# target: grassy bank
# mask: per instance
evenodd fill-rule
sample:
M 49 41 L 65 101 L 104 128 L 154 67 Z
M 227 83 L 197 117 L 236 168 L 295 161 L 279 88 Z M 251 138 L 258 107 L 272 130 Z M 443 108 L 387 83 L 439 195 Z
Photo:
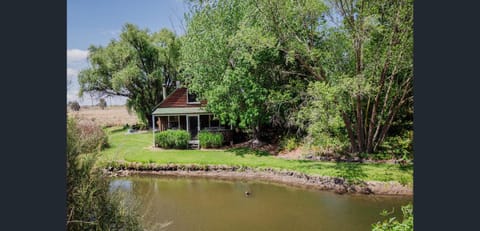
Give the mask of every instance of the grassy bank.
M 300 160 L 286 160 L 267 155 L 261 152 L 256 152 L 246 149 L 239 149 L 223 151 L 181 150 L 153 150 L 150 148 L 152 144 L 152 133 L 138 134 L 126 134 L 126 130 L 114 129 L 108 129 L 110 147 L 103 151 L 99 163 L 105 164 L 111 161 L 117 161 L 122 160 L 131 162 L 166 164 L 170 163 L 181 164 L 216 165 L 243 166 L 254 168 L 267 168 L 291 170 L 313 175 L 343 177 L 352 180 L 375 181 L 395 181 L 405 184 L 412 184 L 413 180 L 413 167 L 401 167 L 397 165 L 387 164 L 338 163 Z

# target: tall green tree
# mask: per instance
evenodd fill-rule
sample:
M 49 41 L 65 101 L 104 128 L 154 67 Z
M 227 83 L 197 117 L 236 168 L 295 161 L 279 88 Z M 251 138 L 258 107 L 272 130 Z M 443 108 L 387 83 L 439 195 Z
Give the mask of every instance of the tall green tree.
M 344 53 L 340 55 L 346 59 L 348 64 L 332 70 L 332 76 L 337 79 L 329 81 L 344 90 L 337 102 L 347 102 L 347 108 L 341 112 L 351 143 L 353 152 L 376 152 L 387 136 L 390 128 L 396 119 L 401 118 L 399 114 L 407 108 L 412 108 L 413 94 L 413 0 L 387 1 L 341 0 L 331 0 L 333 14 L 339 16 L 341 23 L 337 30 L 346 40 Z
M 220 117 L 221 121 L 243 128 L 249 128 L 253 130 L 254 135 L 259 133 L 263 125 L 285 127 L 295 124 L 288 122 L 288 116 L 291 112 L 296 110 L 299 103 L 301 91 L 305 88 L 309 81 L 321 77 L 312 75 L 302 66 L 298 64 L 296 54 L 292 51 L 294 46 L 302 46 L 306 43 L 311 42 L 310 37 L 300 42 L 295 42 L 299 37 L 304 38 L 317 25 L 322 22 L 316 21 L 314 15 L 318 15 L 325 9 L 323 4 L 313 1 L 305 1 L 297 3 L 282 1 L 254 1 L 220 0 L 218 1 L 195 1 L 191 16 L 187 20 L 187 31 L 182 52 L 184 75 L 191 90 L 196 92 L 203 98 L 208 100 L 208 109 Z M 309 26 L 302 26 L 304 21 L 309 22 Z
M 329 0 L 330 10 L 328 16 L 330 26 L 322 28 L 317 33 L 322 34 L 326 37 L 316 48 L 315 53 L 307 52 L 299 52 L 306 54 L 312 53 L 311 57 L 320 54 L 318 62 L 309 62 L 313 69 L 316 67 L 323 71 L 325 79 L 319 80 L 327 85 L 311 84 L 309 89 L 303 109 L 296 119 L 309 129 L 309 135 L 313 131 L 324 136 L 335 136 L 332 127 L 325 127 L 325 120 L 315 115 L 321 112 L 328 112 L 331 118 L 342 118 L 343 122 L 342 126 L 345 130 L 349 140 L 351 152 L 372 153 L 378 152 L 379 148 L 389 134 L 390 129 L 395 122 L 405 124 L 404 120 L 411 120 L 411 115 L 413 100 L 412 83 L 413 75 L 413 2 L 409 0 L 389 1 L 336 0 Z M 325 95 L 332 96 L 329 100 L 325 101 Z M 323 89 L 323 93 L 315 92 L 319 89 Z M 338 141 L 342 136 L 335 135 Z M 412 129 L 406 125 L 403 129 Z M 324 102 L 315 102 L 320 100 Z
M 86 92 L 94 92 L 103 96 L 122 96 L 127 97 L 127 106 L 136 112 L 140 121 L 151 126 L 151 117 L 152 109 L 163 99 L 162 92 L 162 86 L 164 83 L 167 87 L 171 88 L 178 75 L 178 65 L 180 57 L 180 41 L 173 32 L 163 29 L 156 33 L 151 33 L 146 29 L 140 29 L 136 26 L 131 24 L 126 24 L 123 28 L 118 40 L 113 39 L 106 47 L 98 46 L 90 46 L 88 60 L 91 66 L 79 73 L 80 97 Z
M 339 0 L 318 1 L 312 0 L 293 1 L 271 0 L 247 1 L 218 0 L 214 1 L 193 1 L 193 12 L 187 20 L 187 32 L 182 50 L 186 79 L 192 89 L 210 102 L 209 109 L 228 123 L 258 130 L 262 124 L 271 126 L 276 124 L 288 128 L 297 125 L 311 137 L 340 137 L 332 144 L 348 142 L 351 152 L 377 152 L 394 124 L 405 124 L 398 120 L 411 119 L 412 104 L 413 56 L 413 5 L 411 0 L 389 1 Z M 327 112 L 328 116 L 313 116 Z

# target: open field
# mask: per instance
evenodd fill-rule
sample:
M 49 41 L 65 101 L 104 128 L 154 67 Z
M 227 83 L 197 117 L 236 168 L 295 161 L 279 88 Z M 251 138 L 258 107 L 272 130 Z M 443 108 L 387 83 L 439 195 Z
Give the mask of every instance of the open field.
M 138 123 L 137 117 L 132 111 L 132 114 L 129 114 L 125 106 L 108 106 L 103 110 L 98 107 L 92 107 L 82 106 L 79 112 L 72 111 L 68 107 L 67 112 L 67 116 L 73 116 L 77 117 L 81 119 L 92 120 L 97 124 L 101 126 L 122 126 L 126 124 L 134 124 Z
M 403 167 L 398 165 L 390 164 L 342 163 L 302 160 L 289 160 L 275 157 L 262 152 L 257 152 L 247 149 L 213 150 L 154 150 L 151 148 L 152 144 L 152 133 L 134 134 L 126 134 L 126 130 L 119 128 L 108 129 L 110 147 L 101 152 L 99 164 L 104 165 L 109 162 L 122 161 L 142 163 L 173 164 L 221 165 L 236 166 L 241 166 L 255 168 L 270 168 L 282 170 L 291 170 L 311 175 L 343 177 L 354 180 L 375 181 L 395 181 L 405 184 L 409 184 L 413 183 L 413 166 Z

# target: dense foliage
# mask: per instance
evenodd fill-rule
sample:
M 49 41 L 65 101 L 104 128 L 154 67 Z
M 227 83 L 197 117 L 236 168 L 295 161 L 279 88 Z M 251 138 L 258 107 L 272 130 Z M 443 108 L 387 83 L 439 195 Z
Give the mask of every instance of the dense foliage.
M 80 87 L 80 96 L 87 92 L 107 96 L 122 96 L 127 97 L 127 105 L 129 109 L 133 109 L 143 123 L 151 125 L 151 114 L 154 107 L 163 99 L 162 90 L 163 84 L 172 89 L 174 80 L 176 80 L 178 72 L 179 52 L 180 43 L 175 34 L 167 29 L 163 29 L 156 33 L 150 33 L 147 29 L 143 30 L 132 24 L 125 24 L 118 40 L 112 40 L 106 47 L 98 46 L 90 46 L 89 51 L 88 60 L 91 67 L 81 71 L 78 78 Z
M 109 192 L 109 181 L 101 176 L 101 172 L 94 167 L 97 158 L 96 154 L 82 154 L 84 147 L 91 147 L 83 143 L 91 143 L 91 140 L 85 140 L 85 136 L 82 135 L 82 129 L 74 119 L 69 119 L 67 125 L 67 207 L 66 216 L 67 220 L 66 227 L 67 230 L 142 230 L 139 224 L 138 219 L 131 208 L 127 208 L 122 204 L 120 199 L 117 194 Z M 101 146 L 101 139 L 97 144 L 92 146 Z
M 167 148 L 184 149 L 188 148 L 188 142 L 191 138 L 190 133 L 184 130 L 165 130 L 167 131 L 162 131 L 156 134 L 155 137 L 155 145 L 156 145 L 162 148 Z
M 274 8 L 266 1 L 241 1 L 237 0 L 227 1 L 202 1 L 192 7 L 192 13 L 188 21 L 187 30 L 182 48 L 182 56 L 185 79 L 191 89 L 210 102 L 206 108 L 219 117 L 222 122 L 238 127 L 251 129 L 255 135 L 262 130 L 262 126 L 270 126 L 284 128 L 292 125 L 287 119 L 286 115 L 295 110 L 301 99 L 299 95 L 309 81 L 316 78 L 307 74 L 294 60 L 296 56 L 290 52 L 289 47 L 294 46 L 295 36 L 307 33 L 308 29 L 301 26 L 304 21 L 317 25 L 316 21 L 308 18 L 314 15 L 319 15 L 324 9 L 321 4 L 314 1 L 307 1 L 312 4 L 286 2 L 278 12 L 273 12 Z M 284 21 L 300 26 L 293 29 L 287 25 L 283 25 Z M 288 13 L 293 7 L 299 11 Z M 278 18 L 283 15 L 288 18 Z M 286 37 L 285 33 L 291 33 Z
M 330 85 L 324 82 L 315 82 L 310 84 L 307 90 L 307 96 L 304 105 L 295 117 L 301 128 L 305 129 L 308 134 L 305 140 L 307 144 L 320 147 L 319 153 L 335 153 L 343 151 L 344 147 L 348 145 L 348 138 L 344 130 L 345 125 L 340 114 L 340 106 L 334 103 L 336 95 L 338 94 L 338 89 L 330 86 Z
M 335 105 L 340 108 L 339 113 L 342 118 L 349 138 L 351 151 L 356 152 L 377 152 L 380 146 L 389 135 L 390 128 L 398 120 L 409 120 L 402 115 L 413 110 L 413 0 L 386 1 L 332 0 L 331 5 L 331 14 L 339 17 L 339 24 L 331 29 L 331 42 L 327 43 L 327 51 L 337 49 L 324 59 L 325 69 L 329 71 L 328 85 L 338 90 L 338 92 L 328 106 Z M 336 60 L 342 60 L 344 64 L 340 65 L 336 64 Z
M 201 131 L 198 135 L 199 142 L 201 147 L 204 148 L 217 148 L 221 146 L 222 146 L 224 138 L 222 133 L 216 133 L 205 131 Z
M 380 222 L 378 222 L 372 225 L 372 231 L 413 231 L 413 206 L 414 205 L 410 204 L 405 206 L 404 207 L 403 205 L 401 209 L 403 214 L 403 219 L 400 223 L 395 217 L 393 217 L 387 220 Z M 385 211 L 381 214 L 387 216 L 389 213 Z
M 296 135 L 306 135 L 307 144 L 319 146 L 325 151 L 344 151 L 356 153 L 377 153 L 388 146 L 382 144 L 394 136 L 402 137 L 412 127 L 407 123 L 412 121 L 413 101 L 412 85 L 413 77 L 413 0 L 387 1 L 333 0 L 323 2 L 310 0 L 300 1 L 265 0 L 213 0 L 209 1 L 191 1 L 191 11 L 187 19 L 187 30 L 181 50 L 182 58 L 183 76 L 191 89 L 209 102 L 207 109 L 220 117 L 221 121 L 237 127 L 251 129 L 255 135 L 267 127 L 283 131 L 296 131 Z M 397 142 L 398 146 L 409 146 Z

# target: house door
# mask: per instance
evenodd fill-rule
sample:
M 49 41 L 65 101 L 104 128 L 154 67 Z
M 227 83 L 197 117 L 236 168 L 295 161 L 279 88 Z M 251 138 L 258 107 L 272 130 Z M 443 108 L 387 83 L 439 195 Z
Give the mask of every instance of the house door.
M 197 115 L 193 115 L 195 116 L 187 116 L 188 124 L 188 131 L 191 135 L 191 139 L 194 140 L 199 139 L 197 138 L 199 127 L 199 122 L 198 124 L 199 116 Z

